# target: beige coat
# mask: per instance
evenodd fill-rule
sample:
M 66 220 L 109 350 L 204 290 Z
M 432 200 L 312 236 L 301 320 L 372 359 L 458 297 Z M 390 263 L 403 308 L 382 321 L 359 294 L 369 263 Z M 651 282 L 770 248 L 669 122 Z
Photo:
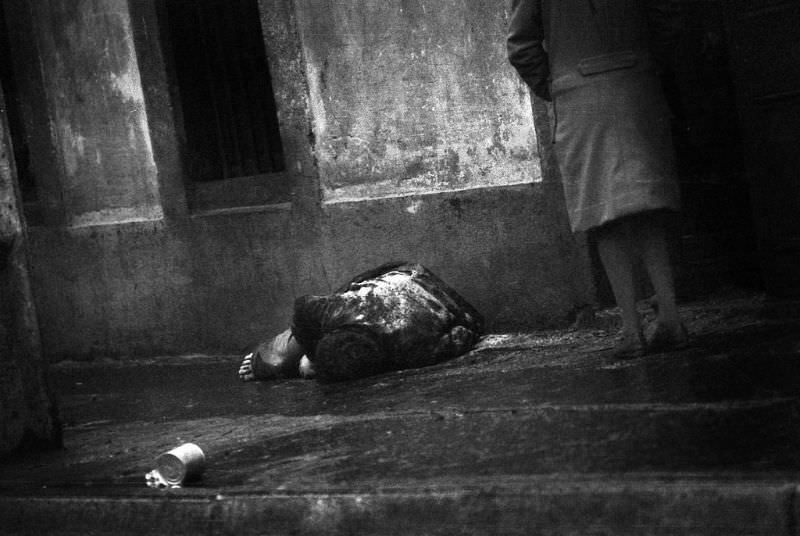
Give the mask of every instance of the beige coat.
M 656 60 L 668 45 L 669 0 L 512 0 L 508 45 L 509 58 L 524 80 L 538 96 L 553 101 L 556 122 L 554 140 L 571 224 L 573 231 L 585 231 L 624 216 L 650 210 L 679 208 L 679 194 L 671 136 L 670 114 L 661 89 Z

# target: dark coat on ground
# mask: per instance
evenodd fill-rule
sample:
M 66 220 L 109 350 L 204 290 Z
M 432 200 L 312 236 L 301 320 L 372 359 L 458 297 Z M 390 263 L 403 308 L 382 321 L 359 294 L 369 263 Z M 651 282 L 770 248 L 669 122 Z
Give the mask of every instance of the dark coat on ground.
M 359 275 L 329 295 L 300 297 L 295 302 L 292 333 L 310 360 L 317 378 L 326 381 L 353 379 L 387 371 L 427 366 L 458 356 L 470 350 L 482 335 L 484 322 L 479 312 L 462 297 L 424 266 L 413 263 L 391 263 Z
M 624 216 L 655 209 L 679 209 L 679 197 L 671 135 L 670 115 L 662 90 L 658 72 L 674 32 L 671 23 L 671 2 L 667 0 L 512 0 L 508 42 L 509 60 L 536 95 L 553 102 L 555 122 L 555 151 L 559 163 L 571 226 L 574 231 L 584 231 Z

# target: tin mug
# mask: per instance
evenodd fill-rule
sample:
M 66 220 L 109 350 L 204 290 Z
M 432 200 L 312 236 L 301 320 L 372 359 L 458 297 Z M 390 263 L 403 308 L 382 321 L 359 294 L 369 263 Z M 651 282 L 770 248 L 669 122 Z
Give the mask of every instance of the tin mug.
M 197 445 L 193 443 L 185 443 L 157 457 L 156 462 L 156 468 L 168 485 L 177 486 L 185 482 L 199 479 L 205 468 L 205 456 L 201 448 Z

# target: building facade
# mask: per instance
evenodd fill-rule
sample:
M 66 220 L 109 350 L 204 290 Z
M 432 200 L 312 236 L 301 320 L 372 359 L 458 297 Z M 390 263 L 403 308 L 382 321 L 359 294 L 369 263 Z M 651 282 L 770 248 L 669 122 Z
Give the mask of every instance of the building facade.
M 0 75 L 28 227 L 31 285 L 36 302 L 44 354 L 50 359 L 233 351 L 286 327 L 297 295 L 329 292 L 352 275 L 385 262 L 403 259 L 425 263 L 482 311 L 493 330 L 526 330 L 565 325 L 584 307 L 608 299 L 608 290 L 586 238 L 569 233 L 558 174 L 551 158 L 549 110 L 531 96 L 505 58 L 508 4 L 478 0 L 79 0 L 1 0 Z M 673 0 L 682 9 L 684 26 L 670 86 L 684 207 L 676 250 L 680 294 L 691 299 L 723 284 L 745 284 L 778 295 L 797 295 L 798 221 L 797 105 L 800 70 L 795 47 L 800 7 L 787 0 L 743 2 Z
M 286 327 L 295 296 L 329 292 L 354 274 L 387 261 L 409 259 L 427 265 L 482 310 L 493 329 L 531 329 L 566 324 L 574 312 L 594 300 L 587 250 L 567 229 L 559 185 L 547 153 L 546 109 L 535 103 L 543 127 L 538 137 L 530 95 L 505 59 L 506 8 L 489 1 L 255 0 L 192 2 L 177 0 L 44 0 L 40 2 L 3 1 L 8 37 L 4 85 L 12 85 L 9 109 L 30 237 L 31 274 L 44 352 L 51 359 L 233 351 Z

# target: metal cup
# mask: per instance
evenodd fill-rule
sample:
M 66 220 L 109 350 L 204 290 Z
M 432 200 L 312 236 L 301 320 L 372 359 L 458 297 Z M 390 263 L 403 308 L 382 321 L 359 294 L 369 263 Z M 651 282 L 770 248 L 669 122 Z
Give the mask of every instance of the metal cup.
M 205 468 L 205 456 L 201 448 L 195 444 L 191 443 L 185 443 L 165 453 L 158 456 L 156 460 L 156 468 L 166 482 L 172 486 L 178 486 L 185 482 L 199 479 Z

